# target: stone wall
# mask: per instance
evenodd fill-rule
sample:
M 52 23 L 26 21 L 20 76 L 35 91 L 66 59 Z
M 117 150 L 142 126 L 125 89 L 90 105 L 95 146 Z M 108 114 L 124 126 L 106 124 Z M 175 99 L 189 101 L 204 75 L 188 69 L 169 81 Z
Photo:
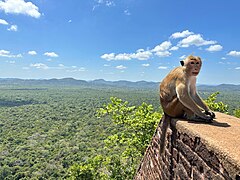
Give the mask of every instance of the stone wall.
M 169 180 L 174 179 L 194 179 L 198 180 L 205 179 L 214 179 L 218 180 L 231 179 L 235 179 L 240 180 L 240 119 L 220 113 L 216 113 L 217 119 L 211 124 L 197 123 L 176 119 L 171 119 L 171 124 L 167 132 L 166 145 L 164 153 L 160 156 L 161 123 L 158 127 L 149 146 L 146 151 L 144 156 L 135 176 L 135 180 L 152 180 L 165 179 Z

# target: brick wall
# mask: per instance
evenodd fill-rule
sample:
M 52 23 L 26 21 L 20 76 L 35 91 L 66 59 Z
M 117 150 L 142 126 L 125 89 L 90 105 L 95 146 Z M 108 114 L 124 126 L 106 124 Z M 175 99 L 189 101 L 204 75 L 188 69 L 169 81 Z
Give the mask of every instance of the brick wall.
M 208 124 L 194 123 L 182 120 L 174 119 L 170 120 L 172 121 L 167 133 L 165 152 L 161 156 L 160 153 L 161 123 L 158 127 L 152 139 L 151 143 L 147 149 L 135 177 L 136 180 L 180 179 L 194 179 L 198 180 L 205 179 L 214 179 L 218 180 L 231 179 L 235 179 L 240 180 L 240 119 L 229 116 L 223 114 L 217 113 L 217 118 L 213 124 Z M 227 135 L 223 136 L 225 132 Z

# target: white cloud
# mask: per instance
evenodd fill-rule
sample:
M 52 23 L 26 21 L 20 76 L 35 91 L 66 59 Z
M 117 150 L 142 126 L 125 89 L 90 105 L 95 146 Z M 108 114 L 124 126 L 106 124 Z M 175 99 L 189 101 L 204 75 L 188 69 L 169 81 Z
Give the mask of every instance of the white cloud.
M 235 57 L 240 57 L 240 51 L 230 51 L 227 55 Z
M 175 51 L 179 49 L 179 47 L 175 46 L 174 46 L 168 50 L 173 51 Z
M 168 51 L 160 52 L 161 51 L 157 52 L 156 51 L 156 55 L 159 57 L 168 57 L 172 54 Z
M 167 57 L 171 55 L 171 54 L 168 50 L 171 46 L 172 45 L 170 41 L 164 41 L 164 42 L 154 47 L 151 51 L 156 53 L 154 54 L 157 55 L 159 57 Z
M 237 67 L 234 69 L 239 70 L 240 70 L 240 67 Z
M 72 20 L 69 20 L 68 23 L 72 23 Z
M 81 72 L 82 72 L 86 71 L 86 68 L 82 67 L 81 67 L 77 70 Z
M 4 25 L 8 25 L 9 24 L 6 20 L 2 19 L 0 19 L 0 24 Z
M 171 46 L 172 45 L 170 41 L 165 41 L 159 45 L 155 46 L 155 48 L 150 51 L 154 52 L 165 51 L 169 49 Z
M 29 51 L 28 54 L 31 55 L 37 55 L 36 51 Z
M 152 55 L 153 54 L 149 51 L 145 51 L 144 49 L 140 49 L 136 51 L 136 53 L 131 54 L 130 57 L 136 59 L 141 60 L 145 60 L 149 59 Z
M 168 67 L 164 66 L 159 66 L 158 69 L 168 69 Z
M 185 38 L 178 43 L 178 46 L 183 47 L 188 47 L 192 45 L 199 46 L 201 46 L 214 44 L 218 43 L 215 41 L 210 41 L 204 40 L 202 36 L 199 34 L 193 34 L 195 35 L 191 35 Z
M 117 54 L 114 59 L 117 60 L 131 60 L 131 54 L 123 53 L 119 54 Z
M 224 48 L 220 45 L 211 45 L 210 47 L 206 48 L 207 51 L 212 52 L 220 51 Z
M 185 59 L 186 57 L 186 55 L 181 55 L 183 56 L 179 57 L 181 59 Z
M 41 63 L 36 63 L 34 64 L 30 64 L 30 67 L 34 67 L 38 69 L 42 69 L 45 70 L 50 68 L 45 64 Z
M 177 32 L 171 35 L 170 38 L 176 39 L 179 38 L 184 38 L 190 35 L 191 35 L 195 33 L 188 31 L 190 30 L 184 30 L 186 31 L 178 32 Z
M 38 10 L 38 7 L 31 2 L 26 2 L 23 0 L 6 0 L 4 1 L 0 1 L 0 10 L 2 10 L 6 13 L 21 14 L 27 15 L 35 18 L 39 18 L 41 15 Z
M 107 6 L 105 7 L 110 7 L 115 6 L 115 2 L 110 0 L 95 0 L 95 3 L 92 9 L 93 11 L 98 7 L 102 5 Z
M 107 60 L 108 61 L 116 59 L 115 58 L 115 54 L 113 53 L 109 53 L 111 54 L 105 54 L 101 56 L 101 58 Z
M 122 65 L 118 65 L 120 66 L 116 66 L 116 69 L 118 69 L 122 70 L 128 68 Z
M 7 63 L 14 64 L 17 62 L 15 61 L 6 61 Z
M 10 28 L 6 29 L 9 31 L 15 31 L 15 33 L 18 29 L 17 25 L 11 25 Z
M 58 57 L 58 55 L 54 52 L 47 52 L 43 54 L 46 56 L 51 57 Z
M 114 6 L 115 6 L 115 5 L 114 1 L 110 1 L 108 0 L 106 2 L 105 0 L 105 5 L 109 7 Z
M 143 67 L 149 67 L 151 65 L 149 64 L 142 64 Z
M 115 56 L 115 53 L 105 54 L 101 56 L 101 58 L 107 60 L 107 61 L 116 60 L 130 60 L 132 59 L 145 60 L 149 59 L 152 55 L 152 54 L 150 51 L 146 51 L 142 49 L 140 49 L 135 52 L 137 53 L 124 53 L 116 54 Z
M 58 64 L 59 67 L 64 67 L 66 66 L 62 64 Z
M 2 57 L 15 58 L 20 58 L 23 56 L 20 54 L 14 55 L 9 52 L 11 51 L 1 50 L 0 51 L 0 56 Z
M 128 16 L 132 15 L 131 14 L 127 8 L 125 11 L 124 9 L 124 14 Z
M 226 58 L 224 57 L 220 58 L 223 60 L 226 60 Z
M 110 65 L 108 64 L 104 64 L 104 67 L 110 67 Z

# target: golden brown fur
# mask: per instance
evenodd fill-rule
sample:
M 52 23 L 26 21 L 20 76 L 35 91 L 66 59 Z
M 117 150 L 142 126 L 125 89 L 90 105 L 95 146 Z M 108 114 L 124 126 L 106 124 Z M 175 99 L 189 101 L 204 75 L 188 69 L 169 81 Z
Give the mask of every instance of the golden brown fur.
M 200 57 L 189 56 L 183 61 L 181 61 L 182 66 L 176 68 L 171 71 L 162 81 L 160 85 L 160 101 L 165 115 L 163 119 L 162 129 L 163 135 L 161 139 L 162 143 L 161 152 L 163 152 L 164 145 L 164 141 L 166 134 L 166 130 L 169 125 L 169 121 L 170 117 L 184 117 L 190 120 L 200 121 L 205 122 L 211 122 L 215 115 L 208 107 L 203 101 L 198 94 L 196 90 L 196 77 L 199 73 L 201 68 L 202 62 Z

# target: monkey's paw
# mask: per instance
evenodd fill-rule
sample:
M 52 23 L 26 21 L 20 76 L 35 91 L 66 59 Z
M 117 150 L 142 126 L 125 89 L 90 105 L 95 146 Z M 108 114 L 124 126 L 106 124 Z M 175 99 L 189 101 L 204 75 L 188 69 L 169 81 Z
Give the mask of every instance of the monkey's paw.
M 206 116 L 207 115 L 211 115 L 209 116 L 213 119 L 216 117 L 214 112 L 210 110 L 209 111 L 205 111 Z

